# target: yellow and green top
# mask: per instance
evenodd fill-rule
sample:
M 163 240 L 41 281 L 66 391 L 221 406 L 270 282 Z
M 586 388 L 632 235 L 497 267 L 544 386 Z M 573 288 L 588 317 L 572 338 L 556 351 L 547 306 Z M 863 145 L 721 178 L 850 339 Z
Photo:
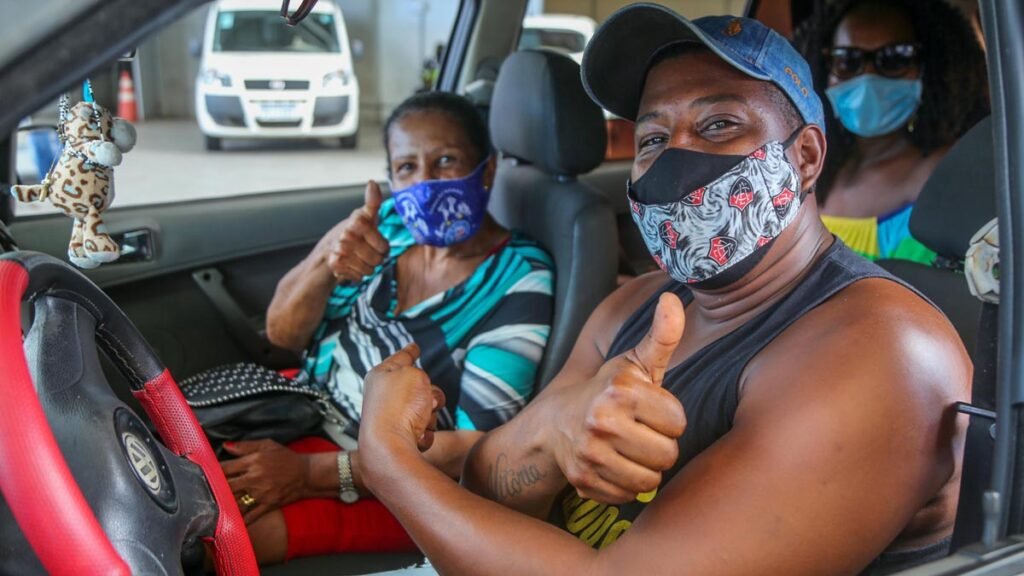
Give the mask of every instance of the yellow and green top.
M 856 218 L 822 215 L 822 219 L 828 229 L 854 251 L 871 260 L 888 259 L 896 259 L 909 260 L 928 265 L 934 264 L 937 254 L 922 244 L 911 235 L 909 228 L 909 222 L 913 207 L 911 202 L 884 216 Z

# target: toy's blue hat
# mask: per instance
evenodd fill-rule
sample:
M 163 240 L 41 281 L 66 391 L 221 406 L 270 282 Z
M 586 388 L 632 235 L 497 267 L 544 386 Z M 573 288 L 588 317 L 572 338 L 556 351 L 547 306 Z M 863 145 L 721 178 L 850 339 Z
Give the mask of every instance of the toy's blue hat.
M 691 21 L 663 6 L 647 3 L 639 3 L 624 7 L 608 18 L 598 29 L 586 47 L 582 62 L 582 81 L 587 92 L 596 103 L 615 114 L 631 120 L 636 119 L 644 81 L 653 58 L 665 47 L 682 42 L 696 42 L 704 45 L 729 64 L 750 77 L 773 83 L 790 99 L 806 123 L 818 125 L 823 131 L 825 126 L 822 102 L 814 90 L 810 68 L 806 61 L 785 38 L 756 20 L 730 16 L 708 16 Z

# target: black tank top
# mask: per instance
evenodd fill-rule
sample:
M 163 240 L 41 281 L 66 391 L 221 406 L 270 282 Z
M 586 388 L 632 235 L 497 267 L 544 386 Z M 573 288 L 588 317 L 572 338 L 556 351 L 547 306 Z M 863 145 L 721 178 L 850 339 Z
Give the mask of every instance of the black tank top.
M 686 431 L 679 439 L 679 457 L 674 467 L 663 474 L 662 487 L 672 480 L 681 468 L 731 430 L 738 405 L 740 378 L 748 363 L 786 329 L 806 314 L 854 282 L 869 278 L 884 278 L 913 289 L 881 268 L 852 252 L 837 239 L 797 287 L 769 309 L 732 332 L 701 349 L 665 374 L 664 387 L 675 395 L 685 408 L 688 420 Z M 552 511 L 552 521 L 597 549 L 612 543 L 625 532 L 647 504 L 656 496 L 656 492 L 639 496 L 637 500 L 620 506 L 610 506 L 579 498 L 571 488 L 563 494 Z M 637 346 L 649 330 L 660 293 L 671 292 L 679 296 L 685 306 L 692 302 L 694 296 L 685 285 L 672 281 L 661 288 L 623 323 L 605 358 L 612 358 Z M 886 553 L 880 559 L 889 568 L 904 555 L 903 551 Z M 914 550 L 914 559 L 920 562 L 921 551 Z M 946 541 L 939 557 L 944 556 L 948 545 Z M 878 561 L 871 568 L 879 568 Z

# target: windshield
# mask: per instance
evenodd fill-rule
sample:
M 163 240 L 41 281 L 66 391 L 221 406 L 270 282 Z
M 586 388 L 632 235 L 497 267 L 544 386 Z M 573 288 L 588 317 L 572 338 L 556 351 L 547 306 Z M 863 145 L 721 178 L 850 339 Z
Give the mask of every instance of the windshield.
M 579 32 L 568 30 L 531 28 L 524 28 L 520 40 L 519 49 L 532 49 L 543 48 L 552 49 L 571 54 L 583 52 L 586 42 L 585 36 Z
M 336 30 L 334 16 L 330 14 L 312 14 L 295 27 L 288 27 L 277 11 L 240 11 L 221 11 L 218 15 L 213 46 L 213 52 L 291 52 L 314 53 L 340 52 L 340 44 Z

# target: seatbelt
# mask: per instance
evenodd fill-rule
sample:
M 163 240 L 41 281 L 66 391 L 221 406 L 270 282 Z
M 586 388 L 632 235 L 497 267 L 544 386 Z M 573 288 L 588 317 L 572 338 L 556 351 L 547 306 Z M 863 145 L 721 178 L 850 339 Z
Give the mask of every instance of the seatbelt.
M 995 406 L 998 328 L 998 305 L 986 302 L 982 307 L 979 324 L 978 338 L 973 357 L 975 369 L 972 386 L 971 404 L 957 403 L 957 411 L 971 416 L 965 443 L 959 501 L 951 550 L 981 541 L 987 549 L 994 544 L 998 530 L 999 503 L 995 494 L 990 494 L 996 430 Z
M 951 546 L 951 551 L 981 541 L 984 548 L 992 548 L 997 537 L 1000 506 L 998 494 L 991 492 L 996 430 L 996 376 L 998 351 L 999 297 L 998 230 L 996 220 L 991 220 L 972 238 L 965 262 L 965 273 L 971 292 L 983 302 L 979 320 L 978 336 L 972 357 L 974 364 L 971 404 L 957 403 L 957 411 L 971 416 L 965 443 L 959 502 Z

